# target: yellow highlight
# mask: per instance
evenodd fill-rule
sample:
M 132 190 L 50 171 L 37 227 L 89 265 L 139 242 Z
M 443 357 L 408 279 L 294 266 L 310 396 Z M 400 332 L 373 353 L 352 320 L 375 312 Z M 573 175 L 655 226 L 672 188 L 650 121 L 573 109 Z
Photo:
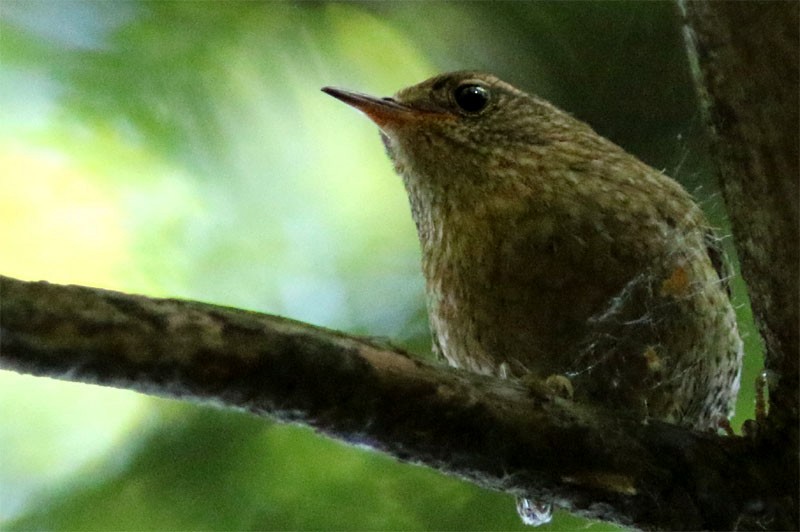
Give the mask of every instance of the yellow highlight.
M 122 212 L 109 195 L 63 155 L 55 152 L 10 146 L 0 146 L 0 273 L 25 280 L 45 280 L 62 283 L 88 284 L 95 286 L 111 286 L 115 285 L 114 270 L 127 259 L 128 236 L 120 220 Z

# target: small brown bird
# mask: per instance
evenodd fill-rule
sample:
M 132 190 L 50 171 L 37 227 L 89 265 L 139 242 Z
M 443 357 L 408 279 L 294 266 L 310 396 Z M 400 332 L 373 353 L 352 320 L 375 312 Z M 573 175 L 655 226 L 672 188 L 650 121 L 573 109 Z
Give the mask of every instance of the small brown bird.
M 677 182 L 642 162 L 567 113 L 488 74 L 476 72 L 446 73 L 405 89 L 390 98 L 378 98 L 328 87 L 322 90 L 365 113 L 379 126 L 386 149 L 405 185 L 420 240 L 434 347 L 451 365 L 486 374 L 548 377 L 559 374 L 570 379 L 577 399 L 700 429 L 714 429 L 731 415 L 739 384 L 742 346 L 729 296 L 728 275 L 718 241 L 697 204 Z M 528 522 L 549 520 L 549 510 L 522 501 L 519 511 Z

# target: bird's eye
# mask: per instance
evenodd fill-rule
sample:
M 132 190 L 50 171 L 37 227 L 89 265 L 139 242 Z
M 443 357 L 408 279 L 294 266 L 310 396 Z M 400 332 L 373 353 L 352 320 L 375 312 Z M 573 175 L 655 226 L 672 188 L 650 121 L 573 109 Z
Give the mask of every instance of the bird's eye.
M 456 104 L 464 111 L 468 113 L 475 114 L 479 113 L 488 105 L 490 97 L 489 90 L 481 85 L 471 84 L 464 84 L 456 88 L 453 94 Z

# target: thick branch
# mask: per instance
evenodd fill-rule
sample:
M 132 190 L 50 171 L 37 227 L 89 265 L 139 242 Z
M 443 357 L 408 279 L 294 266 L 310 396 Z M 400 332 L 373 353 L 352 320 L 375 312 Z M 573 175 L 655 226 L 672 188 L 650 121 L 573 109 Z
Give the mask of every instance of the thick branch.
M 771 528 L 791 528 L 785 517 L 774 511 L 788 495 L 772 482 L 786 465 L 763 455 L 755 442 L 695 433 L 663 423 L 643 423 L 610 415 L 547 394 L 545 390 L 422 363 L 403 354 L 336 332 L 272 316 L 187 301 L 161 300 L 83 287 L 23 282 L 0 276 L 2 307 L 0 318 L 0 368 L 38 375 L 126 388 L 157 395 L 210 401 L 287 421 L 305 423 L 333 437 L 370 446 L 403 460 L 427 465 L 487 487 L 519 494 L 551 494 L 565 507 L 581 514 L 650 529 L 731 529 L 742 519 L 748 524 L 768 514 Z

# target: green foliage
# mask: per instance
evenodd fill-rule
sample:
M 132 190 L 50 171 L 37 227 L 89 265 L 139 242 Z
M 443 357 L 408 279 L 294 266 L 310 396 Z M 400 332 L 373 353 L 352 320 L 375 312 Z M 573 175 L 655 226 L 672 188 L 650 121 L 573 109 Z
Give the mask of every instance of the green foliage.
M 363 334 L 386 337 L 425 356 L 429 344 L 416 239 L 404 192 L 384 155 L 374 126 L 318 91 L 328 84 L 385 95 L 440 71 L 470 68 L 489 70 L 568 109 L 655 167 L 664 168 L 704 200 L 718 225 L 724 224 L 706 160 L 677 18 L 668 3 L 461 3 L 59 2 L 3 0 L 0 18 L 0 272 L 17 277 L 86 284 L 162 296 L 185 297 L 274 313 Z M 361 449 L 321 438 L 308 431 L 204 406 L 149 399 L 130 393 L 0 373 L 0 519 L 8 530 L 369 529 L 522 530 L 511 498 Z M 747 330 L 749 354 L 736 426 L 752 412 L 752 379 L 760 364 L 754 332 Z M 611 529 L 559 514 L 547 529 Z

